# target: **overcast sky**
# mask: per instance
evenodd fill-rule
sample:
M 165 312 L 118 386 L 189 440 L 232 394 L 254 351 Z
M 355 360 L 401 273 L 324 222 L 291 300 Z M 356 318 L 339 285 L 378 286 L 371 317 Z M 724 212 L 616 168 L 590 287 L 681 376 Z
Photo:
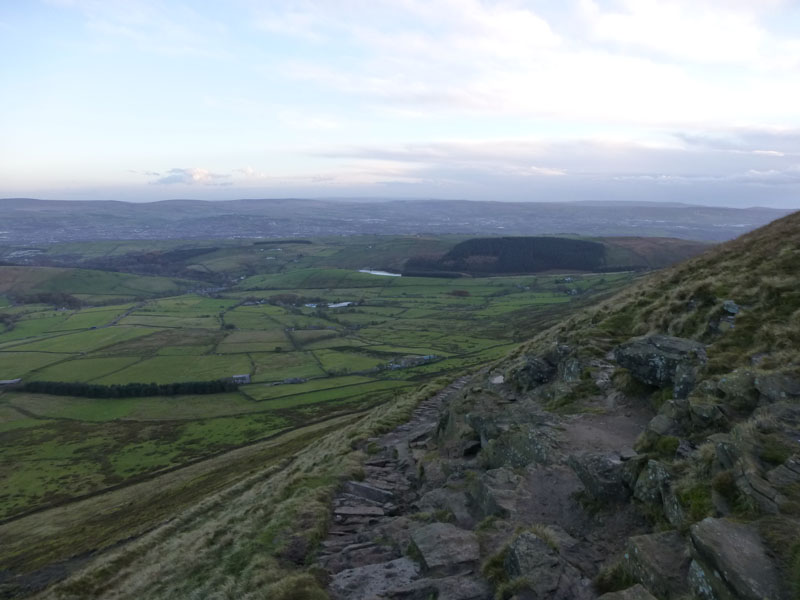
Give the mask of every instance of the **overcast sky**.
M 0 9 L 0 196 L 88 199 L 153 200 L 172 198 L 311 197 L 424 197 L 526 201 L 591 200 L 654 200 L 737 206 L 800 207 L 800 1 L 778 0 L 225 0 L 1 0 Z

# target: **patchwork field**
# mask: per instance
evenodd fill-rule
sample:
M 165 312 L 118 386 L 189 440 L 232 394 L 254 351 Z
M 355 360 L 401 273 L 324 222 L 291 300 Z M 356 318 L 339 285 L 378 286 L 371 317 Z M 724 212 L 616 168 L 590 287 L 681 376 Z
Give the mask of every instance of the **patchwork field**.
M 309 268 L 301 263 L 283 273 L 254 275 L 221 292 L 149 299 L 138 295 L 136 303 L 69 310 L 41 304 L 13 306 L 5 299 L 1 312 L 9 316 L 0 335 L 0 378 L 104 384 L 197 382 L 248 374 L 252 382 L 229 394 L 118 399 L 88 399 L 9 391 L 0 394 L 0 519 L 155 475 L 209 455 L 255 441 L 308 422 L 368 408 L 437 376 L 454 374 L 507 353 L 517 341 L 536 333 L 526 329 L 530 316 L 621 285 L 631 277 L 625 274 L 450 279 L 385 277 L 351 269 Z M 23 283 L 36 290 L 52 282 L 53 272 L 26 276 L 20 270 L 6 273 L 6 290 Z M 119 289 L 123 282 L 77 274 L 81 281 L 72 288 L 91 294 Z M 214 262 L 232 258 L 237 248 L 216 250 Z
M 379 238 L 354 240 L 333 239 L 304 244 L 234 241 L 199 247 L 179 242 L 63 244 L 41 250 L 49 257 L 84 255 L 90 264 L 129 265 L 131 256 L 165 255 L 178 262 L 154 262 L 169 278 L 77 269 L 0 267 L 0 380 L 22 378 L 23 387 L 0 387 L 0 533 L 13 533 L 13 544 L 0 545 L 0 572 L 26 573 L 39 582 L 35 569 L 120 542 L 168 519 L 206 495 L 271 464 L 288 459 L 323 432 L 372 418 L 374 406 L 386 410 L 441 383 L 504 355 L 559 315 L 629 283 L 633 274 L 560 274 L 472 279 L 391 277 L 359 272 L 360 267 L 400 268 L 405 257 L 416 250 L 445 251 L 452 240 Z M 251 382 L 225 393 L 124 398 L 95 398 L 34 393 L 23 388 L 27 381 L 64 382 L 63 393 L 80 393 L 73 384 L 110 385 L 203 382 L 248 374 Z M 193 272 L 205 281 L 186 282 Z

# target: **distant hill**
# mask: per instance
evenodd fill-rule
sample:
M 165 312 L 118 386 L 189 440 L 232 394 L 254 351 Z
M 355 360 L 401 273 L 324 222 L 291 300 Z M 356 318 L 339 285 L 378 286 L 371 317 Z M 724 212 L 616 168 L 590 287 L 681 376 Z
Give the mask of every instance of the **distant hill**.
M 273 238 L 284 239 L 367 234 L 445 234 L 526 236 L 548 234 L 591 236 L 653 236 L 723 242 L 785 215 L 790 211 L 767 208 L 738 209 L 655 203 L 577 203 L 539 202 L 521 203 L 449 200 L 331 201 L 292 198 L 219 201 L 175 200 L 147 203 L 132 203 L 113 201 L 58 201 L 13 198 L 0 200 L 0 244 L 41 244 L 67 241 L 216 238 Z
M 582 239 L 540 236 L 536 237 L 504 237 L 471 239 L 460 243 L 442 256 L 420 256 L 411 258 L 405 263 L 404 273 L 411 275 L 458 273 L 477 275 L 523 273 L 534 273 L 554 270 L 598 272 L 620 270 L 639 270 L 664 267 L 698 254 L 709 248 L 706 244 L 671 238 L 614 238 Z

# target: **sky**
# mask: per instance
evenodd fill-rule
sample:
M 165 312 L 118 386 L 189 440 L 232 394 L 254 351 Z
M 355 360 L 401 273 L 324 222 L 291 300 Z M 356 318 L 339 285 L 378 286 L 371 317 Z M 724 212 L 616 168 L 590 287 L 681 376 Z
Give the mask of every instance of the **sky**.
M 800 207 L 800 0 L 345 0 L 0 0 L 0 197 L 148 201 L 175 198 L 220 199 L 286 197 L 345 198 L 448 198 L 509 201 L 627 200 L 685 202 L 710 205 Z

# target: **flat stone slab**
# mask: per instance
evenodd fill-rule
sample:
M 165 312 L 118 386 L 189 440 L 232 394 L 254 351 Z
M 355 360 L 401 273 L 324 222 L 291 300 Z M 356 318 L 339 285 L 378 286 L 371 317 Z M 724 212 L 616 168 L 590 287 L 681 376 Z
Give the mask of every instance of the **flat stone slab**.
M 334 514 L 344 516 L 384 516 L 384 511 L 381 507 L 367 506 L 341 506 L 334 509 Z
M 458 569 L 463 569 L 465 564 L 476 563 L 479 559 L 479 546 L 477 538 L 473 532 L 460 529 L 452 524 L 440 523 L 434 523 L 413 531 L 411 538 L 422 558 L 424 568 L 429 571 L 448 573 Z
M 419 564 L 406 557 L 395 560 L 344 570 L 333 576 L 329 586 L 332 598 L 336 600 L 372 600 L 389 595 L 391 591 L 401 589 L 408 586 L 420 576 Z
M 767 554 L 758 531 L 752 526 L 723 519 L 707 518 L 691 527 L 690 533 L 697 563 L 694 570 L 695 579 L 699 581 L 703 579 L 700 575 L 705 574 L 706 583 L 722 597 L 726 591 L 733 597 L 748 600 L 779 599 L 784 597 L 781 589 L 779 573 Z
M 344 484 L 344 492 L 376 502 L 382 503 L 391 502 L 394 498 L 394 494 L 388 491 L 365 483 L 354 481 L 349 481 Z

